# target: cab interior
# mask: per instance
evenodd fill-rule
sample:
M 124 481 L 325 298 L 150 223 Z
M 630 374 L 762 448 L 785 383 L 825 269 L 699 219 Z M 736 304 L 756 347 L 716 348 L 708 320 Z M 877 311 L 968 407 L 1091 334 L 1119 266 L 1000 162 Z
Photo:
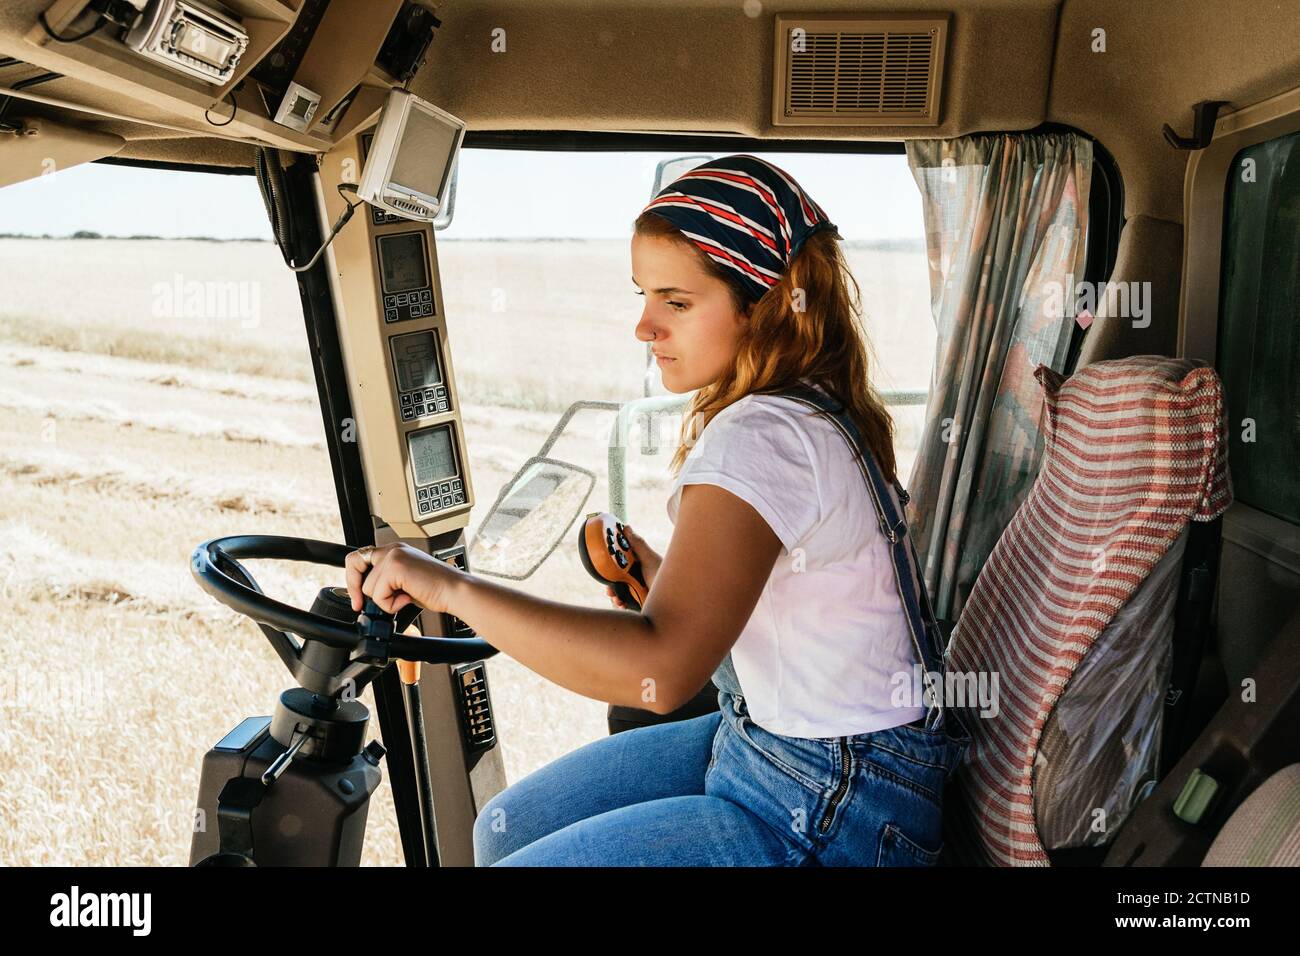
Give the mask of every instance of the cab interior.
M 1296 313 L 1300 260 L 1285 261 L 1256 276 L 1260 313 L 1226 323 L 1223 284 L 1234 268 L 1258 268 L 1246 237 L 1264 234 L 1294 253 L 1300 228 L 1300 164 L 1280 175 L 1267 224 L 1226 231 L 1226 209 L 1243 150 L 1292 148 L 1300 131 L 1300 5 L 1236 0 L 1135 3 L 1124 0 L 785 0 L 554 0 L 226 0 L 198 5 L 222 10 L 242 26 L 245 47 L 232 70 L 206 77 L 128 45 L 126 21 L 157 14 L 158 3 L 14 0 L 0 8 L 0 186 L 14 187 L 85 164 L 185 175 L 219 173 L 256 179 L 280 253 L 305 264 L 352 201 L 339 186 L 353 182 L 390 91 L 401 88 L 465 122 L 460 177 L 468 183 L 470 153 L 669 154 L 698 158 L 742 152 L 900 158 L 908 141 L 1072 133 L 1092 143 L 1085 276 L 1091 282 L 1147 284 L 1149 323 L 1101 322 L 1075 330 L 1060 373 L 1138 354 L 1203 359 L 1224 379 L 1230 433 L 1250 417 L 1268 423 L 1258 443 L 1231 442 L 1235 499 L 1216 529 L 1203 648 L 1186 693 L 1190 714 L 1145 796 L 1118 833 L 1103 844 L 1053 855 L 1056 865 L 1198 865 L 1231 815 L 1268 777 L 1300 760 L 1293 729 L 1300 714 L 1300 507 Z M 335 496 L 341 544 L 403 541 L 475 570 L 468 525 L 493 509 L 527 521 L 529 491 L 517 477 L 498 488 L 469 474 L 478 422 L 457 400 L 457 358 L 494 349 L 416 297 L 389 295 L 379 241 L 414 235 L 419 283 L 436 304 L 450 278 L 439 227 L 362 206 L 314 267 L 294 275 L 312 375 L 303 385 L 326 436 L 313 450 Z M 407 864 L 469 865 L 475 812 L 507 783 L 502 754 L 511 739 L 491 723 L 490 677 L 499 661 L 427 666 L 420 687 L 437 822 L 436 853 L 423 846 L 403 698 L 392 667 L 371 685 L 375 723 L 388 749 L 385 776 L 392 802 L 372 811 L 370 827 L 386 827 Z M 611 416 L 626 425 L 626 400 L 598 388 L 563 393 L 556 427 L 531 425 L 532 466 L 568 488 L 609 490 L 611 511 L 629 520 L 602 444 Z M 393 310 L 436 339 L 441 385 L 420 390 L 459 470 L 434 514 L 410 474 L 412 418 L 403 420 L 389 365 Z M 894 32 L 925 40 L 878 75 L 847 67 L 846 44 Z M 590 430 L 595 457 L 548 465 L 564 427 L 586 415 L 608 416 Z M 778 20 L 799 23 L 841 51 L 827 59 L 787 57 Z M 52 266 L 80 296 L 100 293 L 78 285 L 79 256 L 63 247 Z M 1271 701 L 1267 719 L 1235 702 L 1243 682 L 1258 682 Z M 803 114 L 787 105 L 802 82 L 827 98 Z M 294 83 L 309 92 L 313 103 L 277 120 Z M 539 195 L 535 201 L 557 218 L 582 197 Z M 194 776 L 180 777 L 161 798 L 188 805 Z M 549 547 L 572 552 L 568 504 Z M 421 621 L 422 634 L 456 635 L 456 620 Z M 179 701 L 159 700 L 149 713 L 162 729 Z M 285 405 L 270 395 L 255 418 L 272 424 Z M 79 513 L 79 536 L 101 536 L 94 513 Z M 230 712 L 204 714 L 204 734 L 234 721 Z M 231 645 L 258 641 L 247 621 L 230 632 Z M 633 726 L 646 715 L 610 714 L 610 731 Z M 14 259 L 2 268 L 11 291 L 25 281 Z M 34 781 L 24 800 L 35 808 L 50 784 Z M 659 183 L 647 163 L 641 203 Z M 1184 812 L 1191 793 L 1206 796 L 1195 816 Z M 10 469 L 15 495 L 25 494 L 23 471 Z M 539 561 L 500 573 L 526 578 Z M 636 397 L 668 409 L 672 395 Z M 114 603 L 97 611 L 111 633 Z M 135 847 L 135 859 L 156 859 L 156 848 Z M 212 535 L 197 523 L 187 533 L 196 542 Z M 635 396 L 642 367 L 627 365 Z M 453 219 L 471 214 L 465 191 Z M 357 423 L 359 440 L 338 423 Z

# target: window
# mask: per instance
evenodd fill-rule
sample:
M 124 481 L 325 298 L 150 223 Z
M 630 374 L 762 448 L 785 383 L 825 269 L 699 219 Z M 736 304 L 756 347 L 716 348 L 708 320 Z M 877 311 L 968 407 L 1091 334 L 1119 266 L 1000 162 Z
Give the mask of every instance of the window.
M 471 540 L 504 484 L 540 448 L 565 410 L 578 400 L 619 402 L 667 393 L 634 330 L 644 303 L 629 278 L 632 222 L 651 197 L 657 165 L 684 152 L 464 149 L 460 155 L 454 220 L 437 238 L 450 345 L 464 418 L 477 504 L 468 532 Z M 935 344 L 920 198 L 904 154 L 883 155 L 756 152 L 795 177 L 840 228 L 848 261 L 861 288 L 877 387 L 891 393 L 908 391 L 920 402 L 929 384 Z M 507 777 L 512 781 L 606 732 L 605 706 L 554 686 L 502 656 L 489 665 Z M 665 507 L 672 480 L 667 466 L 677 442 L 680 416 L 664 416 L 657 430 L 638 428 L 629 436 L 626 475 L 629 522 L 662 552 L 672 531 Z M 549 454 L 595 472 L 597 483 L 581 512 L 610 510 L 607 460 L 613 412 L 583 410 L 575 415 Z M 595 607 L 609 607 L 604 591 L 581 567 L 570 527 L 554 553 L 526 580 L 508 582 L 541 597 Z M 894 406 L 901 474 L 908 474 L 923 424 L 923 404 Z
M 1225 385 L 1229 428 L 1229 454 L 1236 500 L 1291 523 L 1300 523 L 1300 476 L 1294 464 L 1300 456 L 1300 382 L 1295 373 L 1300 364 L 1300 327 L 1295 319 L 1300 312 L 1300 132 L 1244 148 L 1231 164 L 1226 188 L 1218 365 Z
M 296 283 L 274 244 L 254 178 L 91 164 L 4 189 L 0 207 L 0 264 L 6 292 L 0 307 L 0 574 L 9 611 L 22 613 L 7 633 L 8 672 L 17 677 L 0 692 L 0 760 L 8 818 L 40 822 L 0 856 L 15 864 L 178 865 L 188 860 L 201 755 L 246 715 L 267 714 L 292 680 L 254 625 L 206 596 L 190 576 L 189 554 L 206 538 L 236 533 L 275 533 L 338 541 L 342 533 Z M 269 594 L 307 608 L 320 587 L 340 582 L 320 567 L 257 562 L 249 567 Z M 386 856 L 374 826 L 368 843 L 389 863 L 400 859 L 394 834 Z M 371 818 L 392 818 L 376 806 Z

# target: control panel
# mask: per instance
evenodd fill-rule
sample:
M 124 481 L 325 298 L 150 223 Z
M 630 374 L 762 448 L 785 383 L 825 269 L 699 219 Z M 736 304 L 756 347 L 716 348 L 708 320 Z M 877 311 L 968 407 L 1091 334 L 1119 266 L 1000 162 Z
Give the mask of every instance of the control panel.
M 434 315 L 436 311 L 431 278 L 428 268 L 430 258 L 425 242 L 424 227 L 406 231 L 384 233 L 376 237 L 376 250 L 379 260 L 384 321 L 390 323 Z
M 366 205 L 366 215 L 339 232 L 329 250 L 339 299 L 343 306 L 339 332 L 349 372 L 357 436 L 365 462 L 372 513 L 392 528 L 398 538 L 450 540 L 447 536 L 465 527 L 474 501 L 448 340 L 432 225 L 403 218 Z M 348 140 L 324 157 L 320 168 L 327 219 L 341 213 L 343 200 L 334 184 L 353 182 L 365 161 L 369 132 Z

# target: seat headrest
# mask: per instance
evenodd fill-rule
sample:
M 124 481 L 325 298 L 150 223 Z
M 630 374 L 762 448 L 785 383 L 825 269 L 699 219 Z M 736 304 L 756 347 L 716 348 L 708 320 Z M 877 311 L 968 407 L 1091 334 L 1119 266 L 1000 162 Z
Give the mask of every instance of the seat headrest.
M 1192 520 L 1208 521 L 1222 513 L 1233 499 L 1227 461 L 1226 426 L 1222 383 L 1215 370 L 1200 360 L 1144 355 L 1093 363 L 1067 378 L 1042 364 L 1033 373 L 1044 388 L 1045 436 L 1047 444 L 1043 470 L 1069 471 L 1075 481 L 1095 482 L 1094 493 L 1084 498 L 1099 507 L 1115 507 L 1107 492 L 1144 481 L 1153 487 L 1168 487 L 1178 505 L 1188 505 Z

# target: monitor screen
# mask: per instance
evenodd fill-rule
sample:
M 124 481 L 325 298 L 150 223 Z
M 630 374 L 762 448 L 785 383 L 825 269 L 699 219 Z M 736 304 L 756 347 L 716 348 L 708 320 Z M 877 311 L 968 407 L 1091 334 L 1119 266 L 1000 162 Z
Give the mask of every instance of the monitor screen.
M 451 428 L 449 424 L 408 434 L 408 443 L 415 484 L 423 486 L 457 476 L 459 472 L 456 463 Z
M 395 336 L 391 341 L 395 373 L 399 391 L 406 392 L 430 387 L 442 384 L 435 335 L 432 330 Z
M 386 235 L 378 237 L 378 248 L 381 265 L 383 291 L 387 294 L 394 294 L 427 287 L 429 283 L 423 233 L 418 231 L 393 235 Z
M 413 102 L 406 118 L 406 122 L 395 152 L 395 156 L 389 179 L 395 185 L 424 195 L 433 199 L 441 199 L 443 186 L 452 161 L 452 157 L 460 132 L 460 127 L 425 109 L 417 102 Z

